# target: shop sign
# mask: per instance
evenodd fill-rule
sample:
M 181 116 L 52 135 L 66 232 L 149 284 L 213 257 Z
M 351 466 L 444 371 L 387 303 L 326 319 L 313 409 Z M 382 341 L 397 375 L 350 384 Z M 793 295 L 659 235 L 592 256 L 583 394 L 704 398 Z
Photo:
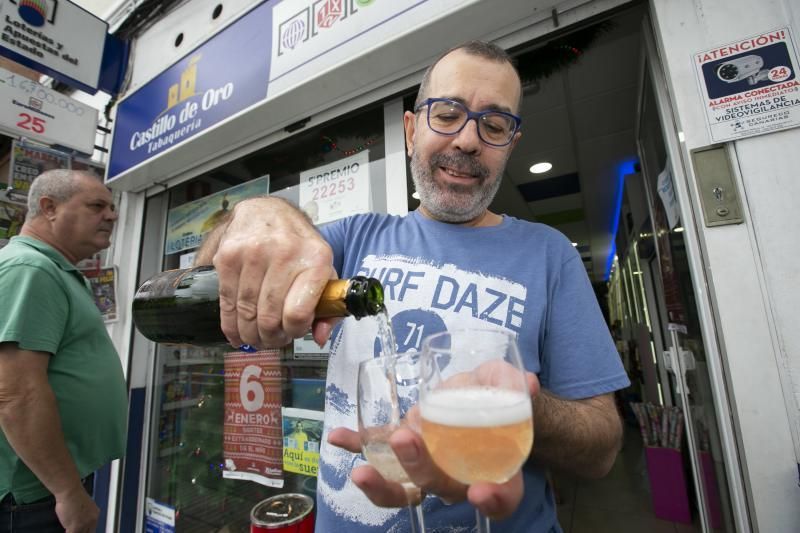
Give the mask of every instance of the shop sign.
M 283 449 L 281 410 L 281 363 L 279 349 L 255 352 L 232 352 L 225 354 L 224 366 L 225 402 L 223 433 L 224 478 L 251 480 L 270 487 L 283 487 L 282 459 Z
M 95 134 L 98 118 L 98 110 L 13 72 L 0 68 L 0 129 L 12 136 L 22 137 L 48 144 L 65 146 L 90 155 L 94 151 Z
M 265 29 L 271 27 L 271 5 L 264 3 L 239 19 L 119 103 L 114 130 L 107 179 L 111 181 L 120 174 L 180 144 L 229 117 L 265 98 L 269 71 L 270 35 Z
M 800 126 L 800 79 L 797 72 L 800 67 L 790 29 L 785 27 L 736 41 L 694 54 L 693 60 L 707 117 L 708 129 L 713 142 L 729 141 Z
M 297 74 L 297 70 L 304 70 L 299 80 L 306 78 L 305 74 L 331 68 L 337 64 L 351 60 L 354 55 L 384 43 L 414 27 L 422 25 L 467 3 L 465 0 L 442 0 L 435 2 L 423 0 L 284 0 L 274 5 L 272 25 L 272 51 L 270 85 L 292 73 Z M 279 90 L 285 89 L 283 82 Z
M 354 155 L 320 167 L 300 173 L 299 196 L 299 205 L 315 224 L 327 223 L 353 214 L 369 212 L 371 199 L 368 149 Z
M 9 200 L 22 203 L 26 203 L 28 192 L 32 182 L 37 176 L 45 171 L 55 169 L 70 169 L 70 159 L 69 155 L 58 151 L 14 141 L 12 145 L 9 179 L 9 189 L 6 193 Z
M 68 0 L 0 0 L 0 17 L 2 21 L 2 32 L 0 36 L 0 54 L 92 94 L 97 91 L 108 25 L 106 22 Z
M 269 176 L 264 176 L 185 204 L 169 210 L 168 215 L 165 254 L 172 254 L 199 247 L 202 243 L 204 235 L 213 229 L 233 208 L 240 201 L 247 198 L 267 195 L 269 191 Z

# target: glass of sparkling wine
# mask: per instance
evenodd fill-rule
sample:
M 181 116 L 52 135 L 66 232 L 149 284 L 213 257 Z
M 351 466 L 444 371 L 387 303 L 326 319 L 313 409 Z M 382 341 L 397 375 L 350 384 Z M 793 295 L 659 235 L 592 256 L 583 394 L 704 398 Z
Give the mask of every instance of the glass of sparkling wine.
M 533 442 L 533 424 L 532 401 L 515 337 L 509 332 L 498 330 L 467 329 L 436 334 L 424 339 L 422 347 L 422 380 L 420 386 L 421 435 L 434 462 L 449 476 L 467 485 L 479 482 L 502 483 L 509 480 L 521 467 L 531 453 Z M 490 533 L 489 520 L 476 509 L 477 532 Z
M 424 519 L 421 504 L 413 503 L 421 499 L 420 489 L 413 484 L 399 462 L 389 444 L 389 439 L 393 432 L 404 425 L 409 425 L 413 430 L 418 431 L 406 416 L 418 400 L 418 392 L 420 364 L 420 354 L 416 352 L 406 352 L 402 354 L 385 356 L 366 360 L 359 365 L 358 382 L 358 413 L 359 433 L 362 445 L 362 450 L 368 462 L 387 480 L 400 483 L 406 491 L 408 498 L 409 520 L 412 533 L 425 532 Z

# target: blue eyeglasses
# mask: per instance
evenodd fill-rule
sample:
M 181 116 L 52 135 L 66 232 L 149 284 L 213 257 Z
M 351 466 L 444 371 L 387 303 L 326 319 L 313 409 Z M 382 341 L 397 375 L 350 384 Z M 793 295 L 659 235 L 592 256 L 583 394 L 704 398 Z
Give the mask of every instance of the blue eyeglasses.
M 512 141 L 515 134 L 521 127 L 521 118 L 513 114 L 501 111 L 491 110 L 476 112 L 470 110 L 460 102 L 443 98 L 428 98 L 414 109 L 415 113 L 427 105 L 427 122 L 430 129 L 437 133 L 444 135 L 456 135 L 465 127 L 469 120 L 474 119 L 477 125 L 478 136 L 486 144 L 498 147 L 506 146 Z

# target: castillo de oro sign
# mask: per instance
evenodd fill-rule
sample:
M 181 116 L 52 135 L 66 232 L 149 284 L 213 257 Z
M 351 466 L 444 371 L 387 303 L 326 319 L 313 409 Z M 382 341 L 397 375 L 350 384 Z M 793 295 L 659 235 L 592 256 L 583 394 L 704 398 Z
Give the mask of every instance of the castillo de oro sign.
M 90 93 L 97 91 L 108 24 L 68 0 L 0 0 L 0 54 Z
M 238 20 L 126 98 L 119 105 L 114 130 L 107 178 L 110 182 L 119 174 L 181 143 L 247 107 L 263 99 L 266 95 L 269 61 L 258 58 L 265 52 L 269 58 L 270 34 L 262 29 L 271 25 L 271 7 L 266 3 L 257 7 L 246 16 Z

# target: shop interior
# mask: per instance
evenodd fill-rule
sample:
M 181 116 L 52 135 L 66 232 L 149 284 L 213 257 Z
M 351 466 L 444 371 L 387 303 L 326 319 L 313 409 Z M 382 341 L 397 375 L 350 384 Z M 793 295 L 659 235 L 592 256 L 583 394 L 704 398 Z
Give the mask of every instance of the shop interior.
M 654 86 L 645 58 L 643 29 L 647 9 L 639 4 L 557 32 L 544 39 L 512 50 L 524 82 L 523 135 L 510 160 L 492 210 L 553 226 L 565 234 L 580 253 L 633 385 L 616 396 L 625 428 L 624 446 L 610 475 L 601 480 L 586 480 L 552 472 L 561 524 L 566 533 L 732 531 L 729 506 L 725 499 L 725 471 L 720 453 L 698 319 L 683 238 L 683 221 L 676 220 L 674 206 L 661 200 L 657 186 L 669 165 Z M 160 347 L 155 358 L 146 496 L 177 509 L 177 531 L 248 531 L 250 507 L 271 495 L 289 491 L 315 495 L 315 477 L 286 470 L 282 490 L 223 477 L 221 426 L 224 398 L 223 350 Z M 217 206 L 210 220 L 227 212 L 234 200 L 233 188 L 260 178 L 265 191 L 297 202 L 312 217 L 325 218 L 342 206 L 327 205 L 327 216 L 299 189 L 304 171 L 355 158 L 369 168 L 369 184 L 362 208 L 385 212 L 384 102 L 377 102 L 327 124 L 302 129 L 283 141 L 250 154 L 149 199 L 146 225 L 163 224 L 162 217 L 148 215 L 166 205 L 171 213 L 209 197 Z M 282 405 L 322 412 L 326 355 L 300 341 L 282 351 Z M 681 378 L 682 390 L 664 365 L 661 354 L 677 341 L 670 323 L 682 324 L 680 347 L 692 353 L 693 367 Z M 169 250 L 170 231 L 181 229 L 167 228 L 167 250 L 158 269 L 176 268 L 190 264 L 192 247 L 179 243 Z M 416 87 L 398 95 L 407 110 L 412 107 Z M 408 182 L 409 211 L 418 205 L 410 178 Z M 688 411 L 691 431 L 682 435 L 682 418 Z M 549 163 L 546 171 L 534 174 L 533 164 Z M 662 478 L 665 471 L 683 475 Z

